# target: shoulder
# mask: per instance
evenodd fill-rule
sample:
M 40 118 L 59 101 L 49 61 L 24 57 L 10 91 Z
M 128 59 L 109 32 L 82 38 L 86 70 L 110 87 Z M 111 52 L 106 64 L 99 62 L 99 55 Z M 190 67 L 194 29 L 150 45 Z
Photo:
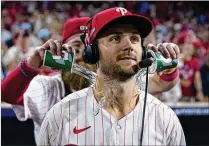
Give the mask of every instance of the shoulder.
M 152 94 L 147 93 L 147 105 L 149 109 L 145 109 L 148 110 L 148 114 L 153 116 L 153 117 L 157 118 L 157 121 L 161 121 L 160 123 L 164 125 L 165 125 L 166 129 L 166 133 L 171 133 L 173 129 L 177 127 L 182 127 L 179 125 L 181 125 L 179 120 L 175 112 L 167 105 L 162 102 L 158 99 L 151 95 Z M 142 96 L 146 95 L 144 94 L 144 92 Z M 163 127 L 165 126 L 160 125 Z
M 42 95 L 40 94 L 45 94 L 53 90 L 55 92 L 56 90 L 56 93 L 59 88 L 60 91 L 58 92 L 65 92 L 61 90 L 64 90 L 64 85 L 62 80 L 61 77 L 57 76 L 55 77 L 51 77 L 42 75 L 38 75 L 32 79 L 27 90 L 26 89 L 26 94 L 30 94 L 31 97 L 33 93 L 34 94 L 37 94 Z
M 77 115 L 81 113 L 82 113 L 84 107 L 85 101 L 86 98 L 92 95 L 92 91 L 91 87 L 90 87 L 83 89 L 79 91 L 73 93 L 67 96 L 63 99 L 57 103 L 51 108 L 47 114 L 47 117 L 49 121 L 54 122 L 52 121 L 57 121 L 57 123 L 59 123 L 63 120 L 66 120 L 64 119 L 70 120 L 74 119 Z M 79 113 L 78 112 L 78 107 L 79 109 Z M 70 114 L 70 118 L 69 116 Z
M 152 95 L 148 93 L 147 94 L 147 105 L 151 108 L 156 108 L 157 111 L 160 116 L 164 116 L 164 118 L 175 117 L 177 117 L 174 111 L 167 105 L 162 102 L 158 99 Z M 144 101 L 145 93 L 146 92 L 142 92 L 140 96 L 141 98 L 141 102 Z
M 45 86 L 49 86 L 51 84 L 61 84 L 63 82 L 61 78 L 62 77 L 57 76 L 51 77 L 52 76 L 38 75 L 37 76 L 33 78 L 30 84 L 37 84 L 47 87 Z

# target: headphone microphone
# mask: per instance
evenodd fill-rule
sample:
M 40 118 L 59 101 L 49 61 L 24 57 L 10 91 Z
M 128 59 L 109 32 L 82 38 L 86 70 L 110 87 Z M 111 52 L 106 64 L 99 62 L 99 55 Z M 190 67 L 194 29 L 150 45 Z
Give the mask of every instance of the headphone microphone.
M 143 68 L 151 66 L 153 62 L 153 60 L 149 58 L 145 58 L 147 59 L 143 59 L 143 60 L 139 62 L 139 67 Z

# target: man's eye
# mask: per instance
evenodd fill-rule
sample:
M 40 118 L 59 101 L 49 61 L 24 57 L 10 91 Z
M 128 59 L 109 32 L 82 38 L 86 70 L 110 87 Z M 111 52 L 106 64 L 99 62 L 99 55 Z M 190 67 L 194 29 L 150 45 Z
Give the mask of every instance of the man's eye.
M 79 49 L 75 49 L 75 53 L 78 54 L 80 53 L 80 50 Z
M 132 36 L 131 38 L 131 42 L 134 43 L 139 42 L 141 40 L 136 36 Z
M 80 48 L 80 44 L 75 44 L 74 47 L 78 48 L 79 46 Z
M 120 42 L 120 37 L 118 36 L 113 36 L 115 37 L 111 37 L 110 41 L 113 42 L 117 43 Z

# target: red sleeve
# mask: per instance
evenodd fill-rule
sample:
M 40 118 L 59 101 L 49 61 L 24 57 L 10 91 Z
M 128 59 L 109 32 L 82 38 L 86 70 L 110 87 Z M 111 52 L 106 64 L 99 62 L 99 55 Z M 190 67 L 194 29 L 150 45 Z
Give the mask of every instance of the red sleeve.
M 2 83 L 1 86 L 1 92 L 2 98 L 1 100 L 8 103 L 18 105 L 23 105 L 23 95 L 24 93 L 27 89 L 31 80 L 38 74 L 38 71 L 36 71 L 27 66 L 25 59 L 21 64 L 21 67 L 19 66 L 10 73 L 5 79 Z M 23 70 L 24 72 L 24 73 L 22 72 Z

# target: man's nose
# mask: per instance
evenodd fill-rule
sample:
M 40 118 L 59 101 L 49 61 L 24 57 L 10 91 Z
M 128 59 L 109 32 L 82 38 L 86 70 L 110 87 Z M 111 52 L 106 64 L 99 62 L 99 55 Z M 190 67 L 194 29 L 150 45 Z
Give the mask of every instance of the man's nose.
M 133 51 L 133 49 L 132 45 L 133 45 L 131 41 L 129 36 L 125 36 L 127 37 L 124 37 L 123 44 L 123 51 Z

